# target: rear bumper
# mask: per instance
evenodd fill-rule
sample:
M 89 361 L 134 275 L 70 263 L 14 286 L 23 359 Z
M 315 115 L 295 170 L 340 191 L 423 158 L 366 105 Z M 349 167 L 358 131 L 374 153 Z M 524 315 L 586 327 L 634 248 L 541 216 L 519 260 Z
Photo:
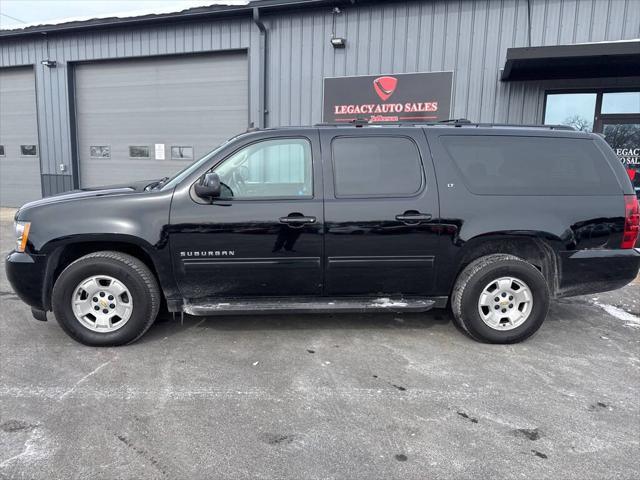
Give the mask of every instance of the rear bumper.
M 7 257 L 5 263 L 5 268 L 7 277 L 13 289 L 20 299 L 36 310 L 46 310 L 43 300 L 44 299 L 45 271 L 46 273 L 47 260 L 45 255 L 40 255 L 21 253 L 13 251 Z
M 628 284 L 636 278 L 640 269 L 640 250 L 636 249 L 621 250 L 616 248 L 608 250 L 583 250 L 575 252 L 562 252 L 560 256 L 560 275 L 558 296 L 572 296 L 603 292 L 618 289 Z

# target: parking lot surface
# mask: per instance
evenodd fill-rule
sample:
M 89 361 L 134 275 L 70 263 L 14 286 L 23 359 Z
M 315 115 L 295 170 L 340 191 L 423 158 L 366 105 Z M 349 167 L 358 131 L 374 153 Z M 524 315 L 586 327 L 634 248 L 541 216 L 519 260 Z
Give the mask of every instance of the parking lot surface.
M 127 347 L 98 349 L 79 345 L 64 334 L 51 315 L 45 324 L 32 319 L 28 307 L 13 294 L 2 269 L 0 288 L 0 478 L 72 478 L 131 479 L 135 478 L 450 479 L 526 478 L 573 479 L 631 479 L 640 476 L 640 282 L 615 292 L 553 301 L 547 321 L 535 336 L 521 345 L 497 346 L 476 343 L 455 330 L 446 311 L 417 314 L 266 316 L 203 318 L 185 317 L 184 324 L 168 319 L 156 323 L 140 342 Z M 1 252 L 7 253 L 13 246 L 11 213 L 1 211 Z

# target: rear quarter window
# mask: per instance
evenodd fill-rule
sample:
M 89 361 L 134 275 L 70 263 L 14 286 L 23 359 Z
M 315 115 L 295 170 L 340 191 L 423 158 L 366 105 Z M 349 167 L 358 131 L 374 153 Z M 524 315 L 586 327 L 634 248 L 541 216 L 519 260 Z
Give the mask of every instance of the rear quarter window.
M 440 142 L 459 170 L 468 189 L 474 194 L 487 195 L 603 195 L 620 194 L 621 190 L 616 178 L 606 159 L 591 139 L 548 137 L 450 135 L 440 136 Z

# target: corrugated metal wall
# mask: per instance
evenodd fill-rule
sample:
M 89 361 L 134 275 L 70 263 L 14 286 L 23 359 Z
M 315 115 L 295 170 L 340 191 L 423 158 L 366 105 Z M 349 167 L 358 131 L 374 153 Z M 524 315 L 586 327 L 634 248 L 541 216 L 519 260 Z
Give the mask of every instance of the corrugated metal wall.
M 268 126 L 315 123 L 321 120 L 322 78 L 328 76 L 452 70 L 454 74 L 453 116 L 479 121 L 528 123 L 541 121 L 544 90 L 553 84 L 537 82 L 499 82 L 499 70 L 504 63 L 507 48 L 528 46 L 547 45 L 640 38 L 640 0 L 530 0 L 531 26 L 529 30 L 527 0 L 423 0 L 355 4 L 344 8 L 342 13 L 335 16 L 335 34 L 347 38 L 347 48 L 334 50 L 329 44 L 334 16 L 329 9 L 298 8 L 265 16 L 268 32 L 268 83 L 266 103 Z M 201 22 L 169 23 L 158 26 L 98 30 L 26 38 L 22 40 L 0 40 L 0 66 L 35 65 L 41 159 L 44 192 L 53 192 L 70 183 L 70 177 L 61 182 L 51 180 L 56 175 L 71 175 L 74 134 L 72 130 L 72 62 L 129 57 L 241 49 L 249 49 L 250 120 L 259 123 L 259 34 L 249 17 Z M 57 60 L 58 68 L 46 68 L 39 63 L 46 58 Z M 606 85 L 615 85 L 618 80 L 612 77 Z M 588 85 L 590 82 L 574 82 L 573 86 Z M 564 82 L 558 86 L 567 87 L 573 84 Z M 60 172 L 60 164 L 65 165 L 66 171 Z
M 34 65 L 36 74 L 36 91 L 38 114 L 38 123 L 43 189 L 44 193 L 56 193 L 72 186 L 72 139 L 76 137 L 72 131 L 72 91 L 71 85 L 74 62 L 101 60 L 144 56 L 171 55 L 185 53 L 223 51 L 245 49 L 258 53 L 257 45 L 252 45 L 258 38 L 251 20 L 247 19 L 230 19 L 198 23 L 194 22 L 142 28 L 98 30 L 72 34 L 52 34 L 35 39 L 31 37 L 23 40 L 0 40 L 0 66 Z M 250 96 L 255 96 L 258 88 L 257 69 L 249 69 Z M 56 60 L 57 68 L 44 67 L 40 62 L 47 58 Z M 259 115 L 255 108 L 249 113 L 252 118 Z M 258 59 L 251 58 L 249 63 L 257 63 Z M 64 172 L 59 168 L 64 164 Z
M 335 76 L 442 71 L 454 71 L 454 84 L 452 116 L 469 118 L 473 121 L 531 123 L 542 121 L 542 106 L 545 84 L 538 82 L 503 83 L 499 81 L 499 70 L 504 64 L 507 48 L 529 46 L 528 9 L 527 0 L 429 0 L 425 1 L 395 1 L 380 5 L 364 5 L 344 8 L 341 14 L 335 16 L 335 34 L 347 40 L 346 49 L 333 49 L 329 44 L 333 26 L 334 16 L 327 10 L 308 12 L 300 11 L 269 17 L 269 70 L 268 104 L 270 125 L 307 124 L 320 121 L 322 113 L 322 78 Z M 640 38 L 640 0 L 531 0 L 531 45 L 536 46 Z

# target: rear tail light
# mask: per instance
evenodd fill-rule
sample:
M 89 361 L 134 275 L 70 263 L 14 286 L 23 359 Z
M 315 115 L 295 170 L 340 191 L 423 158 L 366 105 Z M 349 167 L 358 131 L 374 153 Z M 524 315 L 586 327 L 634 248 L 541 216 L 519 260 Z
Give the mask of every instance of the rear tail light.
M 625 203 L 625 222 L 623 236 L 621 246 L 622 249 L 629 249 L 634 248 L 637 240 L 640 229 L 640 210 L 638 200 L 635 195 L 624 195 Z

